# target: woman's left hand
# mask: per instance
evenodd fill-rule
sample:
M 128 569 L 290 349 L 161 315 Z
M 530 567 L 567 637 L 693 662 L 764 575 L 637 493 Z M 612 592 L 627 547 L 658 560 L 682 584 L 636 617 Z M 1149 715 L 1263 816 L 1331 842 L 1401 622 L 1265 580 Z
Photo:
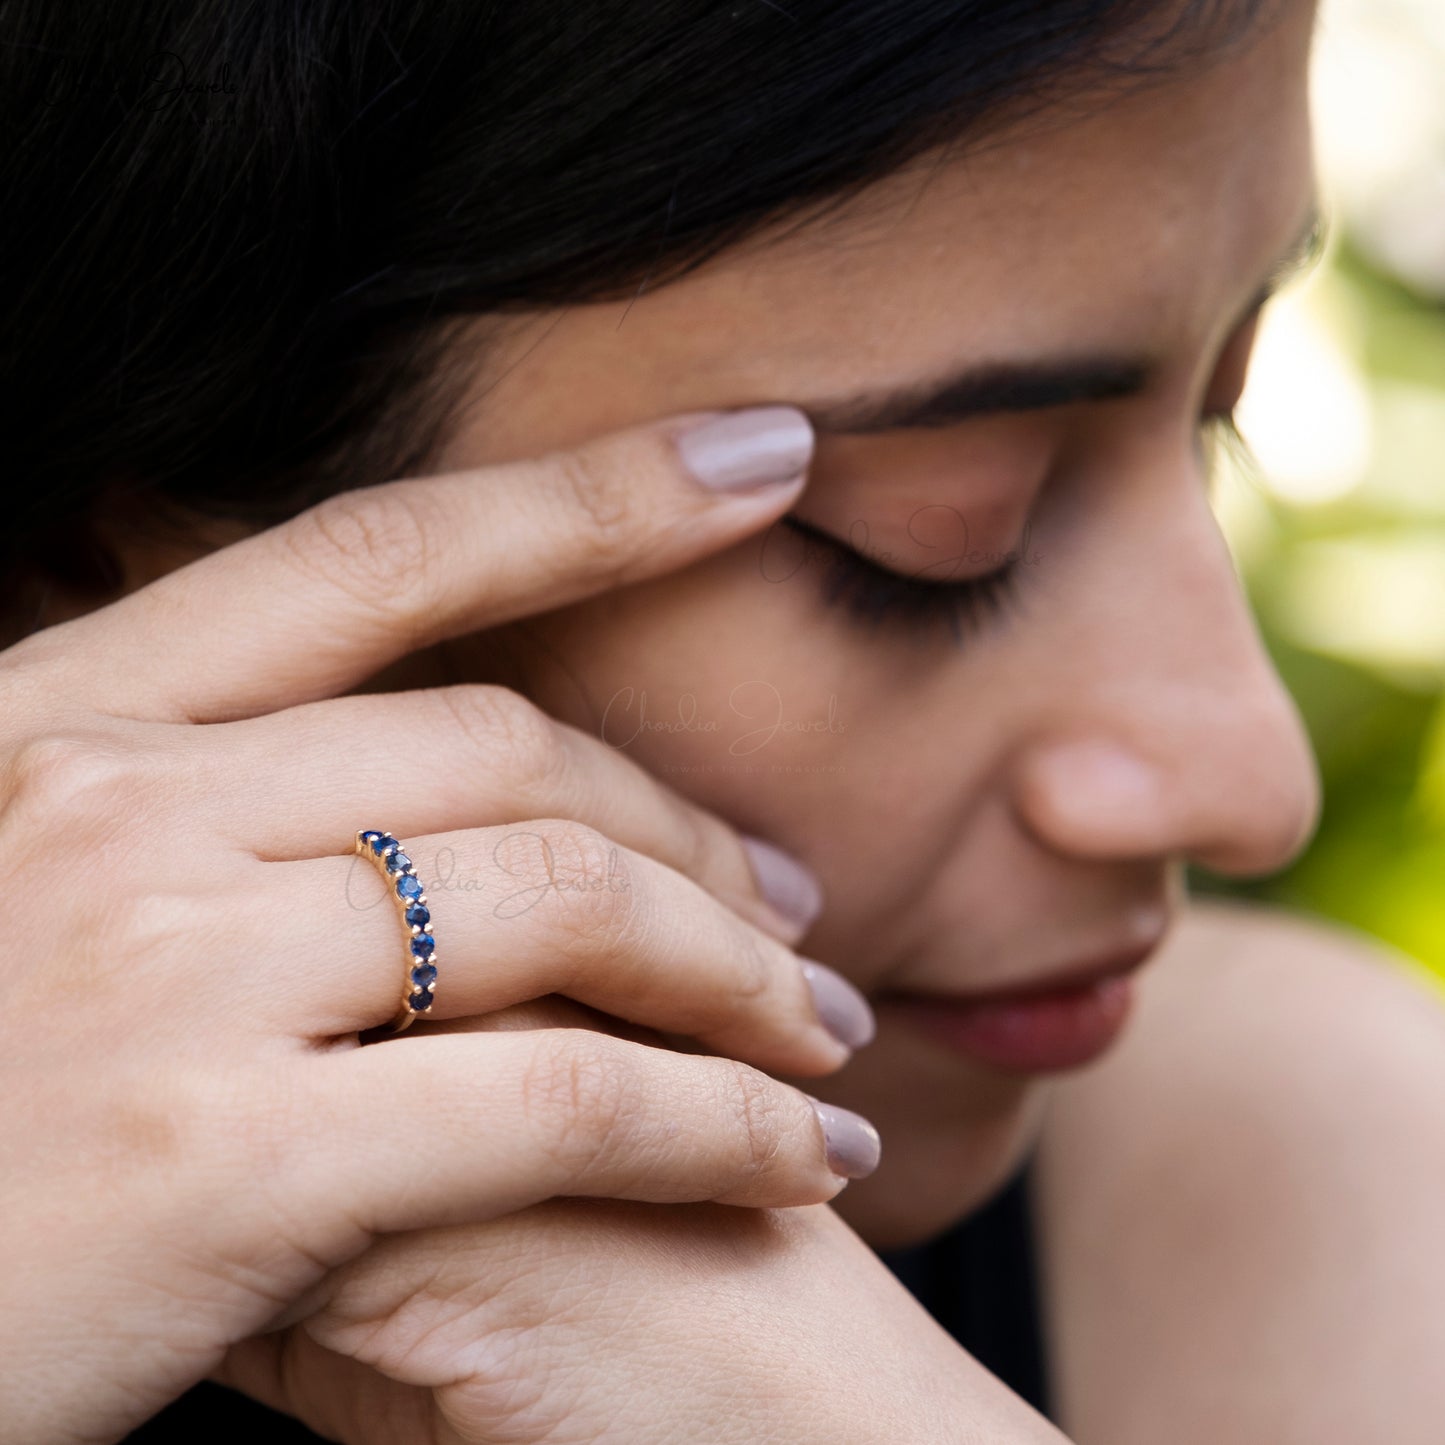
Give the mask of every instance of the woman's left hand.
M 1064 1437 L 953 1342 L 827 1203 L 773 1211 L 712 1204 L 658 1205 L 607 1200 L 555 1199 L 487 1223 L 389 1237 L 331 1278 L 316 1311 L 300 1324 L 235 1346 L 217 1376 L 345 1445 L 558 1445 L 562 1441 L 617 1445 L 756 1445 L 763 1441 L 913 1445 L 987 1441 L 991 1445 L 1064 1445 Z
M 975 1441 L 992 1445 L 1066 1445 L 1066 1438 L 955 1343 L 828 1204 L 782 1209 L 564 1198 L 551 1200 L 489 1222 L 386 1236 L 279 1317 L 284 1327 L 234 1346 L 213 1376 L 349 1445 L 560 1445 L 663 1445 L 773 1441 L 917 1445 Z M 556 997 L 441 1026 L 459 1031 L 566 1025 L 597 1027 L 596 1016 Z M 661 1043 L 655 1032 L 610 1020 L 608 1030 Z

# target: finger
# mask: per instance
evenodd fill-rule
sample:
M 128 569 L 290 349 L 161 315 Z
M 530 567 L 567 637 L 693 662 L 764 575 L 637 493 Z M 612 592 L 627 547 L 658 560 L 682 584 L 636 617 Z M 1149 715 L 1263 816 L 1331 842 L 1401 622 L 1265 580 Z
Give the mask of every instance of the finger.
M 796 499 L 814 440 L 805 415 L 793 407 L 763 407 L 735 413 L 695 413 L 597 438 L 570 450 L 459 473 L 389 482 L 336 494 L 281 524 L 169 573 L 108 607 L 37 634 L 8 654 L 10 664 L 38 661 L 55 669 L 63 686 L 113 714 L 155 720 L 214 721 L 252 715 L 343 692 L 400 656 L 459 633 L 483 629 L 680 568 L 759 529 Z
M 584 1029 L 437 1036 L 416 1035 L 311 1060 L 287 1124 L 301 1132 L 275 1167 L 287 1173 L 271 1187 L 301 1217 L 328 1218 L 344 1200 L 348 1222 L 377 1233 L 486 1220 L 560 1194 L 666 1202 L 709 1201 L 758 1207 L 784 1207 L 828 1201 L 851 1179 L 873 1171 L 881 1149 L 876 1131 L 856 1114 L 811 1101 L 807 1095 L 735 1060 L 675 1053 Z
M 482 683 L 400 693 L 354 695 L 307 704 L 280 713 L 204 729 L 176 729 L 193 754 L 194 790 L 209 795 L 227 785 L 229 796 L 217 826 L 234 841 L 273 861 L 348 852 L 355 829 L 377 819 L 401 840 L 475 826 L 511 824 L 543 816 L 569 816 L 681 872 L 754 923 L 790 943 L 801 937 L 822 908 L 822 892 L 809 870 L 768 842 L 745 838 L 715 814 L 683 797 L 623 752 L 578 728 L 559 722 L 516 692 Z M 425 759 L 422 767 L 398 767 L 398 757 Z
M 306 1330 L 275 1328 L 275 1332 L 254 1336 L 231 1346 L 207 1379 L 237 1391 L 298 1421 L 323 1439 L 364 1445 L 368 1442 L 427 1441 L 431 1445 L 463 1445 L 462 1437 L 448 1429 L 438 1410 L 434 1389 L 399 1381 L 354 1358 L 325 1348 Z
M 436 986 L 427 1018 L 462 1017 L 557 993 L 636 1024 L 696 1038 L 709 1048 L 781 1071 L 810 1074 L 835 1070 L 873 1034 L 872 1012 L 860 992 L 832 970 L 796 954 L 741 918 L 685 876 L 571 819 L 543 819 L 507 826 L 427 836 L 414 840 L 406 857 L 427 890 L 416 923 L 422 960 L 411 957 L 393 886 L 368 859 L 325 859 L 264 866 L 262 887 L 248 890 L 247 911 L 263 934 L 247 953 L 278 961 L 260 988 L 253 972 L 236 979 L 252 1006 L 274 1011 L 278 1024 L 317 1038 L 364 1030 L 393 1017 L 410 975 L 419 986 Z

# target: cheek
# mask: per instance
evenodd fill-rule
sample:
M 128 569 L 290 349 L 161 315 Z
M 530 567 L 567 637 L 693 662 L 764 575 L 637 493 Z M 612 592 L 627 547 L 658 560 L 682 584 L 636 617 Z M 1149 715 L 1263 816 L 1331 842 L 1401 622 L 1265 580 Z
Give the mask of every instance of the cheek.
M 968 792 L 987 771 L 975 744 L 981 694 L 963 703 L 941 678 L 968 663 L 943 644 L 867 630 L 821 600 L 818 575 L 813 569 L 767 573 L 760 539 L 755 539 L 672 576 L 622 590 L 507 629 L 505 680 L 548 712 L 616 748 L 670 787 L 744 830 L 793 849 L 818 872 L 828 892 L 830 918 L 884 930 L 939 863 Z M 888 847 L 877 847 L 885 818 Z
M 707 803 L 727 801 L 727 814 L 755 824 L 775 814 L 768 801 L 786 795 L 794 815 L 808 816 L 810 797 L 827 797 L 834 806 L 852 796 L 839 781 L 856 781 L 857 748 L 868 736 L 850 726 L 862 699 L 887 698 L 890 688 L 869 645 L 820 615 L 809 577 L 770 578 L 764 574 L 757 545 L 740 546 L 679 573 L 568 608 L 527 624 L 522 689 L 549 712 L 598 737 L 686 795 Z

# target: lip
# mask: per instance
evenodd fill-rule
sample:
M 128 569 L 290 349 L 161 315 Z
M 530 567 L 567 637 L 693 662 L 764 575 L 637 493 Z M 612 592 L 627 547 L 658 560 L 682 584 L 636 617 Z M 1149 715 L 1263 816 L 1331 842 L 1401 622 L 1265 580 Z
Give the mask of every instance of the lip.
M 1093 984 L 1107 978 L 1127 975 L 1138 969 L 1154 954 L 1162 940 L 1162 933 L 1148 942 L 1097 953 L 1047 973 L 1033 976 L 1016 984 L 1003 984 L 988 989 L 959 992 L 920 990 L 899 991 L 908 995 L 946 1002 L 968 1004 L 991 1001 L 1012 1001 Z
M 1152 942 L 1099 954 L 1016 985 L 965 993 L 890 991 L 878 996 L 874 1005 L 942 1046 L 1004 1072 L 1025 1074 L 1046 1073 L 1081 1067 L 1103 1054 L 1117 1040 L 1133 1007 L 1133 974 L 1156 950 L 1162 934 Z

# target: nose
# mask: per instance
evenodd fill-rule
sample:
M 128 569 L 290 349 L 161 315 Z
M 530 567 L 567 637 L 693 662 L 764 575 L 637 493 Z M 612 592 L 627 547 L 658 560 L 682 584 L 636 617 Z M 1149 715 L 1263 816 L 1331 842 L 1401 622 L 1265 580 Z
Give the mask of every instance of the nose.
M 1319 821 L 1320 785 L 1316 761 L 1301 717 L 1268 656 L 1197 474 L 1191 486 L 1162 493 L 1157 483 L 1127 528 L 1118 507 L 1107 566 L 1094 557 L 1074 593 L 1086 600 L 1059 621 L 1064 643 L 1054 640 L 1055 684 L 1030 736 L 1014 755 L 1009 797 L 1018 816 L 1046 847 L 1068 855 L 1099 861 L 1180 856 L 1224 875 L 1261 876 L 1279 871 L 1301 852 Z

